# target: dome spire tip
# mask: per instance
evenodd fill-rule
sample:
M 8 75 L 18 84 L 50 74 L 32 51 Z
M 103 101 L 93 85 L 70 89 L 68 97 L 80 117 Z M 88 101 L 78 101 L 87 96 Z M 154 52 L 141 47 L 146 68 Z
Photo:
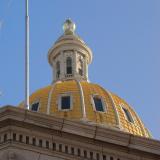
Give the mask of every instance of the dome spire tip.
M 75 28 L 76 30 L 76 26 L 75 23 L 69 18 L 67 19 L 66 20 L 63 25 L 63 29 L 65 34 L 74 34 Z

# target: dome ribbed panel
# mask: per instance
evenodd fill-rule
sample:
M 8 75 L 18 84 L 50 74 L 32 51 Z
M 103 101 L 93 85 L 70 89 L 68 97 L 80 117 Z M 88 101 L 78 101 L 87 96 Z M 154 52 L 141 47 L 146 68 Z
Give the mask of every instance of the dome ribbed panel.
M 135 135 L 145 136 L 144 133 L 145 132 L 144 129 L 144 125 L 140 123 L 140 120 L 139 119 L 131 107 L 129 107 L 129 105 L 122 99 L 114 94 L 112 94 L 113 97 L 119 113 L 120 121 L 122 126 L 121 127 L 126 130 L 126 131 Z M 132 123 L 127 120 L 121 107 L 122 104 L 124 104 L 124 105 L 131 114 L 132 115 L 134 119 L 134 123 Z M 145 135 L 148 137 L 149 137 L 149 135 Z
M 88 83 L 90 82 L 82 81 L 80 82 L 83 92 L 83 97 L 82 95 L 78 84 L 77 81 L 73 80 L 67 80 L 69 81 L 58 82 L 54 84 L 54 87 L 50 85 L 44 88 L 40 89 L 33 93 L 30 97 L 30 105 L 36 102 L 39 102 L 40 104 L 39 112 L 47 114 L 48 103 L 49 101 L 49 114 L 64 118 L 68 118 L 74 120 L 80 120 L 83 118 L 83 114 L 82 107 L 83 107 L 85 106 L 86 120 L 89 124 L 89 122 L 106 125 L 112 128 L 116 128 L 120 127 L 120 129 L 124 131 L 132 134 L 141 136 L 146 137 L 151 137 L 149 132 L 148 131 L 145 127 L 141 120 L 133 109 L 122 99 L 116 95 L 107 91 L 100 86 L 96 84 Z M 58 110 L 58 106 L 59 96 L 64 94 L 68 94 L 72 96 L 73 101 L 72 105 L 73 105 L 71 110 L 66 111 L 60 110 Z M 97 95 L 101 97 L 102 97 L 103 100 L 106 107 L 106 112 L 99 112 L 95 111 L 92 103 L 91 98 L 93 95 Z M 123 104 L 125 107 L 131 114 L 134 119 L 134 123 L 129 122 L 126 118 L 121 106 Z M 24 106 L 22 102 L 19 106 L 19 107 L 24 108 Z M 82 101 L 82 97 L 84 98 L 84 106 L 83 105 Z M 120 123 L 117 122 L 117 117 L 118 119 Z
M 37 90 L 36 92 L 31 95 L 29 101 L 30 101 L 30 105 L 36 102 L 39 102 L 40 106 L 39 107 L 39 112 L 46 113 L 47 111 L 48 96 L 51 89 L 51 86 L 47 86 L 47 87 Z
M 74 119 L 80 119 L 82 117 L 82 113 L 80 100 L 80 93 L 79 88 L 76 82 L 74 81 L 65 81 L 61 83 L 57 83 L 54 88 L 51 99 L 50 108 L 50 114 L 53 114 L 60 117 L 64 117 Z M 66 93 L 72 96 L 73 101 L 72 105 L 72 110 L 68 111 L 61 111 L 63 110 L 59 111 L 58 108 L 58 100 L 60 95 L 65 94 L 66 94 Z
M 107 92 L 104 92 L 99 85 L 93 84 L 86 82 L 81 82 L 82 88 L 83 88 L 84 96 L 86 107 L 86 112 L 88 120 L 95 121 L 93 122 L 114 126 L 116 125 L 116 119 L 115 114 L 111 100 Z M 97 95 L 101 97 L 102 97 L 103 100 L 106 108 L 106 112 L 105 113 L 101 112 L 96 112 L 93 108 L 91 101 L 91 97 L 94 95 Z

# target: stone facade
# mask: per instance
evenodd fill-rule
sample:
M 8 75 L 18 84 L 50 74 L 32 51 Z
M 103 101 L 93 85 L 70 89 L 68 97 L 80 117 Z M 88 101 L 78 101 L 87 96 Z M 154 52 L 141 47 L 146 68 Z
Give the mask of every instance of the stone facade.
M 149 138 L 145 138 L 137 136 L 99 125 L 92 124 L 85 121 L 74 121 L 63 118 L 58 117 L 30 111 L 11 106 L 7 106 L 0 108 L 0 160 L 67 160 L 133 160 L 160 160 L 160 141 L 154 140 Z
M 68 51 L 62 51 L 54 58 L 52 58 L 53 76 L 53 80 L 54 82 L 59 80 L 63 80 L 72 79 L 74 78 L 78 80 L 88 80 L 88 66 L 87 62 L 85 58 L 86 58 L 82 53 L 78 52 L 75 50 L 72 50 Z M 66 64 L 67 58 L 71 58 L 72 63 L 71 68 L 72 66 L 72 73 L 68 74 L 66 69 L 67 67 L 67 62 Z M 59 70 L 58 68 L 57 65 L 59 62 Z M 79 70 L 80 71 L 81 69 L 81 74 L 80 74 Z M 59 73 L 58 70 L 61 71 Z

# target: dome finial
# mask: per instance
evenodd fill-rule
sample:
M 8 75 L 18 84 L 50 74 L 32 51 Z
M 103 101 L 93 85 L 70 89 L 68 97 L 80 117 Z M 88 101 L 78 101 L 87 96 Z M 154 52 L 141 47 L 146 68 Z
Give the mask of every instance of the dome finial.
M 70 19 L 70 18 L 66 20 L 63 25 L 63 29 L 65 34 L 74 34 L 74 32 L 76 28 L 76 26 L 74 22 Z

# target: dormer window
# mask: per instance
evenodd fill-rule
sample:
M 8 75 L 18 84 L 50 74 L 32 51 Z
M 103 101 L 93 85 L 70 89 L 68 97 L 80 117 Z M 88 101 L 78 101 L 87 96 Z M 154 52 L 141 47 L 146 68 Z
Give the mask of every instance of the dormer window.
M 66 62 L 66 70 L 67 74 L 72 74 L 72 58 L 71 57 L 67 57 Z
M 31 105 L 31 110 L 34 111 L 38 111 L 39 107 L 39 102 L 36 102 Z
M 60 63 L 61 62 L 57 61 L 56 66 L 56 77 L 59 78 L 60 76 Z
M 61 99 L 61 107 L 62 111 L 64 109 L 70 109 L 71 104 L 69 103 L 71 103 L 70 98 L 70 96 L 62 96 Z
M 60 95 L 59 100 L 59 107 L 58 105 L 60 111 L 61 110 L 65 110 L 63 111 L 67 110 L 65 111 L 70 110 L 71 110 L 72 106 L 72 96 L 71 95 L 66 93 L 67 94 L 64 94 Z
M 93 105 L 95 111 L 101 112 L 105 112 L 106 110 L 104 102 L 102 98 L 103 97 L 101 97 L 97 95 L 96 95 L 92 97 L 92 101 Z
M 126 109 L 126 108 L 122 106 L 123 111 L 127 120 L 132 123 L 134 123 L 133 117 L 132 116 L 128 109 Z

